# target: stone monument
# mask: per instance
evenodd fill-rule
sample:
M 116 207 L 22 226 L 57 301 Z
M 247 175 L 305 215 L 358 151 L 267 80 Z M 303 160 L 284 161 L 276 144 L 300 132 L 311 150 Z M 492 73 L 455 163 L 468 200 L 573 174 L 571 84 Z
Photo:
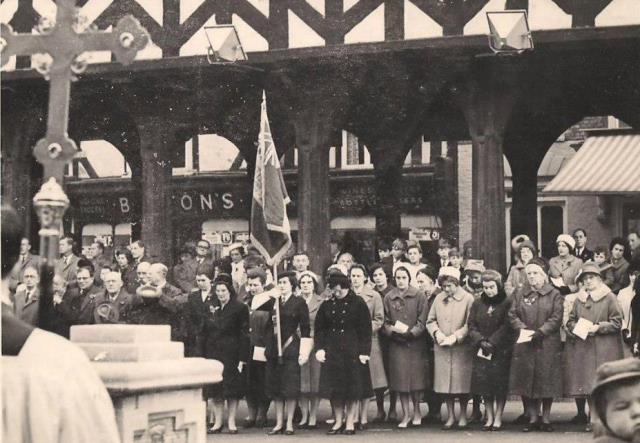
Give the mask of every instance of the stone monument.
M 78 325 L 71 328 L 70 339 L 87 353 L 112 398 L 122 443 L 172 442 L 197 443 L 206 441 L 206 406 L 202 396 L 202 385 L 221 382 L 223 365 L 218 361 L 199 358 L 184 358 L 183 343 L 170 341 L 170 325 L 139 325 L 107 324 L 103 325 Z

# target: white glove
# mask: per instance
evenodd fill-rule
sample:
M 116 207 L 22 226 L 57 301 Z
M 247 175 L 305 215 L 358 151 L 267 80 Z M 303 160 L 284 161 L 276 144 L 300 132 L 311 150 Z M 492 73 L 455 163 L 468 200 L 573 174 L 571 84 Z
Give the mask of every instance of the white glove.
M 456 343 L 456 339 L 455 335 L 452 335 L 445 337 L 440 345 L 444 347 L 451 346 Z
M 53 303 L 56 305 L 61 303 L 62 301 L 62 296 L 59 294 L 58 293 L 54 293 L 53 299 Z
M 240 363 L 239 361 L 238 368 L 238 372 L 242 373 L 245 363 L 241 361 Z
M 321 363 L 327 362 L 326 361 L 326 354 L 325 350 L 321 350 L 318 350 L 315 355 L 316 359 Z
M 363 365 L 367 363 L 370 359 L 370 356 L 366 355 L 359 355 L 359 357 L 358 357 L 360 361 Z
M 299 366 L 301 366 L 305 365 L 308 361 L 308 357 L 305 357 L 301 355 L 298 359 Z
M 446 336 L 439 330 L 435 332 L 434 337 L 438 345 L 443 346 L 443 343 L 446 338 Z

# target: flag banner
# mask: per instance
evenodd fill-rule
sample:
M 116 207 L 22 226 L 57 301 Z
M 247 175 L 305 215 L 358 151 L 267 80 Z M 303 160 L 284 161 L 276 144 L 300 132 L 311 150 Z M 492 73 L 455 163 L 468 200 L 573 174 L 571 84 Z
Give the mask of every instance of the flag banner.
M 260 129 L 254 179 L 251 218 L 251 242 L 260 252 L 271 266 L 276 265 L 286 253 L 291 244 L 290 226 L 285 206 L 290 202 L 286 189 L 279 161 L 270 130 L 266 106 L 266 97 L 263 90 Z

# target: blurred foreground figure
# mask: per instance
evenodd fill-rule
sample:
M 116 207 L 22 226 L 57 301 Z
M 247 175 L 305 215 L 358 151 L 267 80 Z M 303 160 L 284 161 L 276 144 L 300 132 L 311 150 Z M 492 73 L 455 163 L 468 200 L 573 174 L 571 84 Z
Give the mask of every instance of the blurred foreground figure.
M 2 441 L 39 443 L 60 442 L 68 443 L 81 442 L 120 442 L 113 407 L 107 391 L 83 352 L 65 339 L 25 323 L 14 316 L 9 295 L 9 272 L 19 253 L 22 225 L 15 212 L 4 205 L 1 210 L 2 250 L 2 279 L 1 286 L 2 308 Z

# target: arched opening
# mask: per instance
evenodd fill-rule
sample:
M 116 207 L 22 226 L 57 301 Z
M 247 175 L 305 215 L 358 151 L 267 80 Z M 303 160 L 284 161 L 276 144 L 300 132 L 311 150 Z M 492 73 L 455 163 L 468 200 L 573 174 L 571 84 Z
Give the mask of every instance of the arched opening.
M 546 151 L 537 172 L 537 241 L 542 255 L 548 258 L 558 255 L 555 244 L 556 236 L 562 233 L 571 233 L 578 228 L 584 229 L 588 235 L 588 248 L 592 249 L 597 246 L 607 247 L 612 236 L 626 235 L 634 226 L 640 226 L 640 191 L 635 193 L 599 191 L 586 192 L 578 188 L 579 183 L 588 182 L 596 170 L 606 168 L 606 159 L 616 153 L 616 137 L 626 134 L 636 138 L 627 143 L 636 145 L 636 155 L 640 155 L 640 134 L 634 133 L 630 126 L 623 121 L 611 115 L 600 116 L 592 115 L 584 117 L 566 129 Z M 510 232 L 511 207 L 513 195 L 513 185 L 511 167 L 505 158 L 505 176 L 507 235 L 508 249 L 512 237 L 520 232 Z M 555 178 L 571 174 L 573 179 L 563 180 L 565 191 L 554 191 Z M 573 160 L 579 163 L 585 155 L 592 157 L 591 167 L 582 169 Z M 620 176 L 625 175 L 624 171 L 611 171 Z M 589 152 L 582 151 L 584 146 Z
M 78 146 L 79 150 L 73 159 L 67 166 L 66 175 L 67 179 L 76 180 L 115 178 L 131 179 L 131 168 L 124 155 L 118 148 L 108 141 L 103 139 L 97 139 L 95 140 L 84 140 L 80 142 Z

